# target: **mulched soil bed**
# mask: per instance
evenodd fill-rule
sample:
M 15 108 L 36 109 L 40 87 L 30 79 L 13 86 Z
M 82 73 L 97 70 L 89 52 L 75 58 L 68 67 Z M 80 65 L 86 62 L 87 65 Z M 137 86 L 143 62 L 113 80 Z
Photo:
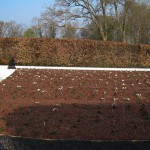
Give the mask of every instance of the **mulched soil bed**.
M 120 71 L 88 71 L 66 70 L 48 70 L 26 69 L 18 69 L 9 77 L 0 83 L 0 134 L 39 138 L 58 139 L 85 140 L 150 140 L 150 72 Z

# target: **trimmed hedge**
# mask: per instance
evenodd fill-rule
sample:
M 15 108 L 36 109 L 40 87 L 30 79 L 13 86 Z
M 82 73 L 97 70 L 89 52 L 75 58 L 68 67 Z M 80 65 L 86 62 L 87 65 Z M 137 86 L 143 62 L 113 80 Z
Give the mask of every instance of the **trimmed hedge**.
M 114 42 L 106 42 L 94 40 L 72 39 L 60 39 L 38 38 L 0 38 L 0 64 L 8 64 L 10 57 L 15 56 L 18 61 L 19 59 L 19 65 L 23 65 L 54 66 L 79 66 L 100 67 L 150 67 L 150 45 L 131 45 L 126 43 Z

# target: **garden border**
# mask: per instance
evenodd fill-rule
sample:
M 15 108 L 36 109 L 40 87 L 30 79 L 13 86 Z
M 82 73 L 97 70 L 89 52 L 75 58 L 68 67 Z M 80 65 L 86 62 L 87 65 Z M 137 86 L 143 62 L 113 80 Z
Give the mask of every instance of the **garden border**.
M 148 150 L 150 146 L 150 142 L 149 140 L 141 141 L 137 141 L 133 140 L 129 141 L 113 141 L 109 140 L 105 141 L 97 140 L 99 141 L 87 141 L 83 140 L 79 141 L 77 140 L 73 140 L 53 139 L 55 140 L 47 139 L 39 139 L 27 138 L 12 136 L 6 136 L 0 135 L 0 150 L 27 150 L 25 149 L 32 150 L 34 149 L 39 150 L 43 149 L 46 150 L 50 150 L 48 149 L 57 150 L 85 150 L 100 150 L 98 149 L 105 150 L 128 150 Z

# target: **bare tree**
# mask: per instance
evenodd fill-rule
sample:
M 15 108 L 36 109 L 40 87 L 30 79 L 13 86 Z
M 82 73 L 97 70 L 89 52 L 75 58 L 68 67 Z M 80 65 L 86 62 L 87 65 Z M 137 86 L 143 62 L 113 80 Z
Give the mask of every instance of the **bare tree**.
M 99 30 L 103 40 L 106 41 L 107 39 L 107 18 L 106 16 L 109 10 L 108 5 L 109 7 L 110 1 L 111 0 L 56 0 L 57 5 L 59 5 L 61 10 L 63 11 L 63 13 L 67 15 L 68 19 L 72 20 L 81 19 L 85 21 L 90 21 L 94 22 L 96 26 L 97 26 Z M 103 20 L 104 21 L 99 20 L 99 16 L 102 16 Z
M 56 5 L 52 6 L 46 7 L 46 10 L 41 14 L 41 18 L 40 18 L 42 26 L 43 29 L 46 37 L 48 37 L 55 38 L 58 30 L 59 30 L 60 27 L 63 27 L 61 19 L 62 20 L 63 20 L 62 17 L 62 11 L 58 10 L 57 11 L 55 6 Z
M 36 37 L 46 37 L 55 38 L 56 36 L 56 24 L 52 18 L 53 17 L 47 8 L 46 7 L 46 11 L 42 13 L 40 18 L 33 18 L 32 21 L 32 28 L 34 31 L 36 35 Z
M 116 24 L 116 33 L 118 34 L 117 37 L 118 35 L 118 40 L 123 41 L 121 42 L 126 42 L 126 35 L 127 25 L 128 17 L 131 11 L 132 6 L 135 1 L 136 0 L 112 0 L 111 3 L 111 4 L 113 7 L 114 13 L 113 15 L 115 16 Z
M 41 18 L 34 17 L 32 20 L 32 28 L 34 31 L 36 37 L 38 37 L 42 38 L 43 36 L 43 26 L 41 20 Z
M 9 22 L 5 22 L 2 28 L 2 36 L 5 37 L 19 37 L 23 35 L 23 26 L 21 24 L 17 24 L 15 21 L 11 21 Z
M 65 25 L 67 26 L 66 27 L 61 29 L 61 33 L 63 38 L 76 38 L 77 30 L 77 26 L 78 25 L 69 23 Z

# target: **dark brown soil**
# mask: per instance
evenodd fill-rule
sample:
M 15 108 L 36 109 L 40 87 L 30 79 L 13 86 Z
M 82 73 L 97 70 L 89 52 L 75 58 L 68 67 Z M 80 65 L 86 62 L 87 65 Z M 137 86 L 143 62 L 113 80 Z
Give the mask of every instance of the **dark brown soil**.
M 45 70 L 23 69 L 18 69 L 15 73 L 0 83 L 0 134 L 21 136 L 26 137 L 30 137 L 54 139 L 92 140 L 150 140 L 150 72 L 108 71 L 84 71 L 62 70 Z

